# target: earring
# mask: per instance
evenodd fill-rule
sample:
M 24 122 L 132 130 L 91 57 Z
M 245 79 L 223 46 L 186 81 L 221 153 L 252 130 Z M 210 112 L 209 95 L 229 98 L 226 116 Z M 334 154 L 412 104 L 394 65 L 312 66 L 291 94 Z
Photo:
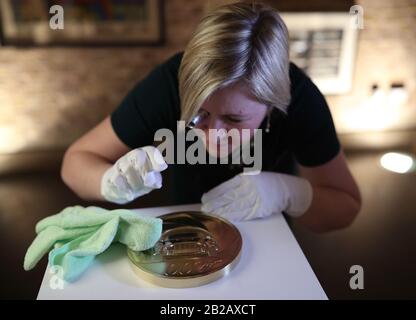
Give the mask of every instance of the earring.
M 270 128 L 271 114 L 272 110 L 270 109 L 267 114 L 267 122 L 265 132 L 268 133 L 270 132 Z

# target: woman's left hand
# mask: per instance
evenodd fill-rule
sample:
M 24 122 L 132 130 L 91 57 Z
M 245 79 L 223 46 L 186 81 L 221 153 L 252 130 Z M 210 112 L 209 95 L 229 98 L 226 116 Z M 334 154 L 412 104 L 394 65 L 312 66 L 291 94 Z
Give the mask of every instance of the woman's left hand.
M 212 213 L 232 221 L 237 221 L 248 220 L 267 217 L 275 213 L 285 212 L 294 217 L 298 217 L 304 214 L 312 203 L 313 191 L 311 184 L 306 179 L 290 175 L 268 172 L 261 172 L 260 174 L 254 175 L 240 174 L 214 188 L 202 196 L 202 210 L 208 213 Z

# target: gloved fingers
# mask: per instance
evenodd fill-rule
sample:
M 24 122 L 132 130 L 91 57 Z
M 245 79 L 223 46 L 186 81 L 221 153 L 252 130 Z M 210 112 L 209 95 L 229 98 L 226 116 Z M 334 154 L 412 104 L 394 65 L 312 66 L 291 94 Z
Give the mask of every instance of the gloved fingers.
M 128 165 L 133 167 L 133 168 L 137 173 L 140 178 L 142 178 L 144 174 L 145 173 L 149 171 L 149 161 L 146 152 L 139 148 L 140 149 L 135 149 L 130 152 L 126 155 L 125 159 L 122 158 L 121 160 L 125 160 Z
M 238 175 L 212 189 L 203 195 L 201 199 L 202 203 L 208 203 L 217 199 L 221 196 L 225 194 L 230 190 L 232 190 L 236 188 L 240 185 L 242 180 L 240 175 Z
M 249 206 L 247 206 L 243 211 L 242 209 L 240 217 L 242 219 L 239 221 L 246 221 L 251 220 L 256 218 L 260 218 L 264 216 L 262 210 L 262 205 L 261 201 L 262 201 L 260 197 L 255 197 L 251 199 L 252 201 Z
M 161 178 L 158 174 L 152 173 L 154 172 L 158 173 L 166 169 L 167 165 L 164 161 L 162 156 L 159 151 L 159 150 L 153 147 L 143 147 L 145 148 L 136 149 L 131 152 L 128 157 L 128 163 L 133 169 L 136 173 L 136 177 L 138 178 L 136 186 L 136 190 L 138 190 L 144 186 L 153 188 L 160 188 L 162 183 Z
M 119 172 L 121 176 L 125 178 L 125 180 L 131 189 L 132 191 L 136 191 L 140 189 L 143 185 L 143 180 L 139 172 L 134 168 L 134 164 L 132 159 L 129 156 L 128 161 L 121 161 L 118 163 L 116 163 L 117 169 Z M 127 187 L 124 184 L 123 187 Z
M 208 197 L 203 197 L 201 200 L 203 205 L 203 209 L 209 212 L 217 209 L 231 203 L 235 202 L 241 204 L 246 202 L 246 199 L 252 195 L 253 191 L 248 181 L 243 177 L 239 177 L 235 180 L 239 180 L 240 182 L 236 187 L 230 188 L 216 198 L 214 198 L 207 200 Z
M 224 202 L 223 205 L 214 204 L 210 203 L 202 207 L 202 211 L 210 212 L 217 215 L 228 218 L 230 220 L 235 220 L 239 221 L 243 220 L 247 216 L 256 208 L 256 204 L 258 197 L 253 193 L 242 193 L 241 196 L 234 200 L 227 203 Z
M 167 164 L 165 163 L 161 154 L 156 148 L 150 146 L 148 147 L 134 149 L 118 160 L 115 165 L 105 172 L 101 181 L 101 193 L 106 200 L 120 204 L 124 204 L 132 201 L 137 198 L 150 192 L 154 189 L 162 188 L 162 176 L 159 172 L 167 168 Z
M 235 189 L 231 189 L 218 197 L 209 201 L 206 201 L 206 198 L 203 197 L 201 200 L 202 204 L 202 209 L 207 212 L 211 212 L 230 203 L 234 201 L 238 198 L 238 195 Z
M 110 185 L 106 187 L 105 192 L 105 197 L 107 200 L 121 205 L 126 204 L 132 201 L 134 199 L 129 198 L 124 194 L 120 193 L 120 192 L 114 185 Z
M 145 173 L 143 180 L 144 180 L 144 186 L 145 186 L 152 189 L 160 189 L 162 186 L 162 177 L 160 173 L 160 172 L 153 171 L 151 172 Z
M 131 189 L 134 193 L 141 192 L 144 187 L 154 189 L 162 187 L 162 178 L 159 171 L 166 169 L 167 166 L 158 150 L 153 147 L 146 147 L 144 148 L 134 150 L 127 155 L 126 158 L 121 160 L 117 165 L 119 169 L 120 175 L 124 177 Z M 161 159 L 152 161 L 153 155 L 149 155 L 147 153 L 154 154 Z M 159 162 L 163 160 L 164 168 Z M 126 190 L 126 188 L 122 188 L 122 190 Z
M 252 208 L 247 208 L 241 209 L 241 210 L 235 207 L 231 204 L 220 208 L 213 212 L 213 214 L 217 215 L 230 221 L 236 222 L 245 220 L 246 217 L 250 215 L 251 209 Z
M 159 172 L 164 171 L 168 167 L 165 161 L 164 160 L 162 155 L 158 149 L 152 146 L 147 146 L 142 148 L 142 150 L 146 152 L 147 157 L 148 171 L 155 171 Z
M 110 187 L 118 196 L 119 197 L 123 195 L 128 199 L 132 199 L 134 197 L 133 195 L 133 191 L 131 186 L 128 182 L 126 176 L 125 178 L 125 173 L 116 163 L 116 168 L 111 173 L 109 179 Z
M 240 201 L 223 207 L 218 210 L 218 215 L 225 217 L 232 221 L 241 221 L 250 220 L 256 217 L 259 206 L 259 202 L 260 200 L 258 196 L 254 194 L 250 194 L 252 195 L 246 197 Z

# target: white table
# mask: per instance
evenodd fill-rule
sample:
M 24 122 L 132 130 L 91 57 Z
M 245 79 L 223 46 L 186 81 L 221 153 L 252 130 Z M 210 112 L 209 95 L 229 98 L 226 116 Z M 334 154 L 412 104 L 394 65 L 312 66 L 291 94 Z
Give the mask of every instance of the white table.
M 275 215 L 270 218 L 239 223 L 235 224 L 242 234 L 243 246 L 240 261 L 233 271 L 225 277 L 212 283 L 200 287 L 181 289 L 162 288 L 148 283 L 138 277 L 131 267 L 127 257 L 125 247 L 119 244 L 113 245 L 104 253 L 97 257 L 89 269 L 74 283 L 62 283 L 56 282 L 57 278 L 48 267 L 45 273 L 38 295 L 38 299 L 137 299 L 144 300 L 148 299 L 177 300 L 188 299 L 192 300 L 243 299 L 327 299 L 327 297 L 282 215 Z M 156 216 L 171 212 L 183 210 L 199 210 L 201 205 L 187 205 L 183 206 L 139 209 L 137 211 L 150 216 Z

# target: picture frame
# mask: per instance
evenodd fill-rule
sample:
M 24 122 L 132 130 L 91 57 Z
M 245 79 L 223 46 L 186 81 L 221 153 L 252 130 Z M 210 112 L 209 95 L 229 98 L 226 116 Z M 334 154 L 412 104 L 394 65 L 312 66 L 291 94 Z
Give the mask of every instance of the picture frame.
M 359 33 L 356 24 L 356 18 L 348 13 L 338 12 L 327 12 L 325 13 L 283 13 L 281 15 L 289 30 L 290 42 L 290 57 L 292 61 L 309 75 L 323 93 L 327 95 L 333 95 L 346 94 L 351 90 L 355 64 Z
M 1 0 L 0 5 L 0 45 L 5 46 L 132 46 L 145 46 L 162 45 L 164 41 L 164 0 L 61 0 L 57 1 L 45 0 Z M 63 9 L 63 29 L 52 29 L 50 23 L 53 16 L 49 9 L 56 4 Z

